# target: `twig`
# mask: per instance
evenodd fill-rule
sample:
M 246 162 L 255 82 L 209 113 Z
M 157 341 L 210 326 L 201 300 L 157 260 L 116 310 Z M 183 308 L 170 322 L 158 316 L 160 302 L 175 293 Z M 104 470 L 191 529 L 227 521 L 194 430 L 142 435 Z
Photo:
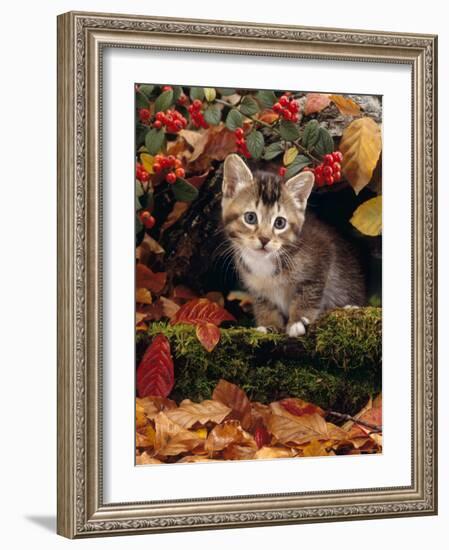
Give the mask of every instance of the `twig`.
M 325 415 L 333 416 L 346 421 L 351 421 L 355 423 L 371 429 L 374 432 L 378 433 L 382 433 L 382 426 L 378 426 L 368 422 L 361 420 L 355 418 L 347 414 L 337 412 L 328 410 Z

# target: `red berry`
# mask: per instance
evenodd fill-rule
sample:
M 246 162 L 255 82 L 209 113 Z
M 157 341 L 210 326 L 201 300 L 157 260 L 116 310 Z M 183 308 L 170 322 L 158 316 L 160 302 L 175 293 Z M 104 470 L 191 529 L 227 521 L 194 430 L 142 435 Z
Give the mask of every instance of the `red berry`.
M 172 87 L 168 85 L 164 86 L 163 85 L 162 91 L 168 91 L 172 90 Z
M 185 94 L 181 94 L 178 99 L 178 102 L 180 105 L 184 105 L 187 101 L 188 99 L 186 95 Z
M 140 177 L 140 181 L 145 182 L 149 181 L 150 177 L 149 173 L 145 170 L 142 170 L 141 173 Z
M 338 162 L 334 162 L 332 165 L 333 172 L 337 172 L 341 171 L 341 164 Z
M 325 165 L 322 170 L 322 173 L 324 177 L 327 177 L 332 176 L 333 172 L 332 167 L 328 165 Z
M 281 106 L 286 107 L 289 105 L 289 98 L 285 95 L 284 95 L 280 97 L 279 102 Z
M 195 99 L 193 102 L 193 107 L 197 110 L 201 109 L 202 105 L 202 103 L 199 99 Z
M 237 128 L 234 133 L 235 133 L 236 137 L 238 138 L 242 138 L 244 135 L 244 130 L 241 128 Z
M 145 121 L 149 119 L 151 115 L 150 111 L 149 110 L 145 108 L 141 108 L 139 111 L 139 118 L 141 121 Z
M 293 116 L 293 115 L 288 109 L 284 109 L 282 112 L 282 115 L 285 120 L 291 120 Z
M 320 173 L 316 173 L 315 179 L 317 186 L 319 186 L 323 185 L 324 181 L 324 176 Z
M 153 169 L 155 173 L 156 173 L 160 172 L 162 168 L 160 164 L 158 163 L 154 163 L 153 165 Z
M 332 185 L 334 182 L 334 178 L 331 174 L 330 176 L 325 176 L 325 181 L 328 185 Z
M 333 173 L 334 182 L 340 181 L 341 179 L 341 172 L 339 171 Z
M 333 158 L 334 162 L 338 162 L 341 163 L 343 159 L 343 155 L 340 151 L 336 151 L 332 153 Z
M 158 120 L 163 121 L 165 117 L 164 113 L 161 111 L 159 111 L 156 115 L 155 117 L 157 121 Z
M 298 114 L 294 113 L 294 115 L 292 112 L 291 117 L 292 122 L 298 122 L 299 118 Z
M 147 229 L 151 229 L 155 225 L 156 221 L 154 217 L 148 211 L 144 211 L 140 213 L 140 218 L 143 224 Z
M 278 102 L 273 105 L 273 110 L 278 113 L 282 110 L 282 105 Z
M 297 113 L 299 110 L 299 102 L 296 100 L 292 100 L 289 105 L 289 110 L 294 113 Z
M 326 154 L 325 156 L 324 154 L 323 160 L 325 164 L 332 165 L 332 164 L 334 161 L 333 155 L 331 154 Z
M 284 177 L 286 172 L 286 168 L 284 167 L 280 167 L 279 170 L 279 175 L 282 177 Z
M 176 179 L 176 175 L 174 172 L 170 172 L 166 175 L 166 179 L 165 177 L 167 183 L 171 184 L 175 183 Z
M 316 175 L 320 174 L 321 176 L 323 169 L 323 164 L 318 165 L 315 169 L 315 171 Z
M 160 120 L 156 120 L 153 124 L 153 127 L 157 129 L 160 129 L 162 126 L 162 122 Z
M 180 178 L 183 178 L 185 176 L 185 172 L 184 168 L 177 168 L 175 171 L 175 175 Z

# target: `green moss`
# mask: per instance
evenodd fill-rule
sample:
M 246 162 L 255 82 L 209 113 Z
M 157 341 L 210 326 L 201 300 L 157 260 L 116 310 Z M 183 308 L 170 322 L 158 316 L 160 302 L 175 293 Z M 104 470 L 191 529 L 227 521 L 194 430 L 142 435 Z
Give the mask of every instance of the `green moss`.
M 224 378 L 242 387 L 252 400 L 267 402 L 287 396 L 299 397 L 317 404 L 324 408 L 333 408 L 345 412 L 355 412 L 369 396 L 381 390 L 381 309 L 369 307 L 351 310 L 334 310 L 324 317 L 302 338 L 290 338 L 284 334 L 263 334 L 251 328 L 237 327 L 221 328 L 221 341 L 211 353 L 207 352 L 197 340 L 194 327 L 187 325 L 170 326 L 164 323 L 153 323 L 147 333 L 137 333 L 137 357 L 138 361 L 153 336 L 159 333 L 165 334 L 170 342 L 175 365 L 175 386 L 171 397 L 177 400 L 188 398 L 196 401 L 209 398 L 218 380 Z

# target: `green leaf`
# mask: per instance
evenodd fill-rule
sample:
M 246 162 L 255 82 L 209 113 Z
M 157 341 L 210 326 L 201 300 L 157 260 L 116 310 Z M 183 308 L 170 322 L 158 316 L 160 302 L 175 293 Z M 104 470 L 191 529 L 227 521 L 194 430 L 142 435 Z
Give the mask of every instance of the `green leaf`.
M 196 199 L 198 195 L 198 189 L 182 178 L 177 178 L 176 182 L 172 185 L 172 189 L 176 200 L 179 201 L 190 202 Z
M 136 231 L 136 235 L 138 235 L 144 228 L 142 222 L 139 217 L 140 216 L 136 215 L 136 221 L 135 225 Z
M 241 113 L 236 109 L 231 109 L 228 114 L 226 120 L 226 125 L 229 130 L 234 131 L 238 128 L 242 127 L 243 123 L 243 117 Z
M 211 105 L 207 107 L 207 108 L 204 112 L 204 116 L 207 123 L 211 125 L 217 125 L 220 123 L 221 117 L 221 110 L 215 105 Z
M 310 150 L 314 147 L 317 142 L 319 138 L 319 132 L 320 128 L 319 123 L 315 120 L 311 120 L 305 125 L 302 139 L 302 143 L 305 148 Z
M 181 86 L 173 86 L 173 103 L 176 103 L 183 92 L 183 90 Z
M 279 155 L 279 154 L 283 153 L 284 149 L 282 142 L 278 141 L 280 142 L 277 142 L 273 143 L 266 147 L 263 158 L 268 161 L 273 159 Z
M 258 159 L 262 154 L 264 147 L 264 139 L 263 135 L 260 131 L 254 130 L 249 133 L 246 139 L 247 148 L 251 155 L 254 159 Z
M 217 88 L 217 91 L 223 96 L 229 96 L 235 93 L 236 91 L 235 89 L 227 88 Z
M 204 95 L 207 101 L 210 102 L 214 101 L 216 97 L 216 92 L 215 88 L 204 88 Z
M 281 120 L 279 127 L 280 133 L 282 138 L 288 141 L 295 141 L 299 136 L 299 129 L 297 125 L 291 121 Z
M 190 96 L 192 100 L 198 99 L 202 101 L 204 98 L 204 88 L 200 87 L 192 87 L 190 90 Z
M 350 220 L 350 223 L 363 234 L 374 237 L 380 235 L 382 231 L 382 196 L 377 196 L 366 201 L 357 208 Z
M 319 136 L 314 148 L 317 153 L 322 156 L 326 154 L 334 152 L 334 143 L 332 137 L 328 131 L 321 126 L 319 129 Z
M 154 104 L 154 108 L 155 112 L 156 113 L 160 111 L 164 111 L 168 109 L 173 102 L 173 97 L 174 95 L 173 90 L 166 90 L 159 95 Z
M 242 100 L 239 107 L 241 112 L 242 113 L 247 116 L 251 116 L 258 112 L 259 111 L 259 107 L 256 101 L 250 96 L 245 96 Z
M 256 98 L 262 108 L 270 108 L 274 105 L 273 104 L 277 102 L 277 98 L 273 91 L 267 91 L 261 90 L 263 91 L 259 91 L 256 95 Z
M 298 155 L 290 165 L 287 169 L 285 174 L 285 178 L 288 179 L 300 172 L 302 169 L 311 164 L 311 162 L 306 156 L 302 155 Z
M 149 106 L 149 100 L 146 96 L 145 94 L 141 93 L 140 89 L 139 91 L 136 92 L 136 107 L 139 109 L 144 108 L 148 108 Z
M 145 142 L 145 137 L 149 130 L 148 126 L 140 124 L 137 124 L 136 131 L 136 148 L 139 149 Z
M 143 94 L 149 99 L 150 99 L 152 93 L 155 87 L 154 85 L 143 84 L 139 86 L 139 91 Z
M 153 128 L 146 134 L 145 141 L 145 146 L 149 154 L 154 155 L 160 152 L 162 148 L 164 141 L 165 137 L 165 133 L 163 129 L 158 130 Z

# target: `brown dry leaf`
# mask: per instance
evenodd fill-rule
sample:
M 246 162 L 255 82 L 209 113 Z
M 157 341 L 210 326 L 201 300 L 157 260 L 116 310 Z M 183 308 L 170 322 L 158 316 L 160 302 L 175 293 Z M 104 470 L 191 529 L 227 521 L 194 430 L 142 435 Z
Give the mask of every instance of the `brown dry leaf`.
M 156 396 L 149 396 L 142 398 L 136 398 L 136 410 L 143 411 L 145 415 L 149 420 L 153 420 L 158 413 L 162 411 L 166 412 L 176 408 L 176 403 L 172 400 L 167 398 Z
M 305 100 L 304 113 L 307 116 L 311 114 L 319 112 L 326 108 L 330 104 L 330 99 L 328 94 L 316 93 L 308 93 Z
M 267 426 L 270 431 L 280 443 L 291 445 L 302 445 L 311 441 L 314 439 L 325 440 L 332 438 L 329 432 L 328 425 L 321 415 L 315 414 L 305 415 L 298 417 L 273 414 L 267 420 Z
M 152 255 L 157 255 L 164 254 L 164 249 L 160 246 L 158 242 L 149 235 L 146 232 L 140 245 L 136 249 L 136 259 L 141 263 L 147 265 Z
M 170 319 L 177 313 L 180 308 L 180 306 L 173 301 L 162 296 L 161 296 L 159 300 L 161 304 L 163 315 L 164 316 Z
M 263 459 L 286 458 L 291 458 L 297 455 L 297 452 L 293 449 L 288 447 L 274 446 L 264 446 L 257 451 L 254 456 L 255 459 Z
M 232 410 L 230 417 L 231 418 L 239 420 L 243 429 L 247 429 L 252 425 L 251 403 L 243 390 L 236 385 L 229 382 L 223 379 L 220 379 L 212 394 L 212 399 L 218 401 L 231 408 Z
M 185 429 L 176 423 L 169 419 L 167 415 L 163 412 L 159 412 L 154 419 L 155 423 L 156 433 L 154 447 L 156 454 L 164 456 L 175 456 L 182 453 L 189 452 L 198 447 L 204 445 L 204 440 L 194 432 Z
M 148 267 L 143 264 L 139 263 L 136 266 L 136 288 L 145 288 L 149 289 L 152 293 L 157 293 L 161 292 L 164 287 L 166 283 L 167 278 L 167 274 L 164 272 L 154 272 Z
M 165 412 L 170 419 L 186 429 L 191 428 L 194 424 L 199 423 L 203 425 L 209 422 L 213 422 L 217 424 L 221 423 L 228 415 L 231 411 L 231 408 L 218 401 L 212 400 L 206 400 L 199 403 L 195 403 L 188 399 L 184 399 L 180 404 L 178 408 Z M 205 434 L 198 434 L 200 437 Z
M 312 439 L 308 444 L 302 447 L 302 456 L 307 457 L 326 456 L 330 454 L 334 454 L 332 450 L 332 442 L 329 440 L 324 440 L 324 441 L 317 439 Z
M 257 450 L 257 445 L 253 437 L 247 432 L 243 430 L 239 422 L 235 420 L 230 420 L 218 425 L 213 428 L 209 434 L 205 444 L 205 449 L 211 457 L 218 452 L 222 453 L 223 458 L 232 460 L 239 459 L 248 459 L 253 458 Z
M 173 288 L 172 298 L 182 301 L 188 301 L 194 299 L 195 299 L 199 296 L 189 288 L 184 285 L 178 285 Z
M 188 209 L 191 203 L 189 202 L 177 201 L 174 205 L 172 210 L 167 217 L 165 221 L 161 227 L 161 233 L 176 223 Z
M 236 138 L 234 132 L 231 131 L 222 123 L 216 126 L 211 126 L 207 129 L 198 131 L 182 130 L 179 133 L 193 149 L 192 154 L 189 159 L 189 170 L 196 172 L 203 172 L 209 169 L 213 160 L 224 160 L 228 154 L 236 150 Z
M 162 301 L 158 300 L 151 304 L 138 304 L 136 307 L 136 325 L 144 321 L 160 320 L 164 315 L 163 306 Z
M 136 433 L 136 447 L 153 447 L 155 440 L 155 430 L 151 424 L 147 424 L 146 426 L 139 429 Z
M 137 303 L 146 304 L 151 304 L 152 302 L 152 298 L 151 294 L 149 290 L 145 288 L 137 288 L 136 291 L 136 301 Z
M 148 419 L 146 415 L 145 414 L 145 409 L 144 407 L 138 398 L 136 400 L 136 429 L 138 429 L 144 426 L 148 423 Z
M 196 455 L 187 455 L 182 458 L 175 463 L 187 463 L 208 462 L 218 462 L 221 460 L 217 459 L 213 459 L 206 457 L 208 456 Z
M 278 402 L 274 402 L 272 408 L 276 414 L 283 414 L 281 409 L 285 410 L 294 416 L 301 416 L 307 414 L 312 414 L 316 413 L 324 417 L 325 415 L 325 411 L 319 407 L 301 399 L 297 398 L 287 398 Z
M 158 459 L 153 457 L 149 454 L 147 452 L 143 452 L 142 454 L 137 456 L 136 459 L 136 465 L 157 464 L 163 464 L 163 462 Z
M 353 121 L 344 131 L 339 148 L 343 155 L 342 166 L 342 172 L 353 188 L 357 195 L 370 181 L 380 156 L 382 145 L 380 126 L 370 117 L 363 117 Z
M 340 112 L 342 114 L 346 116 L 357 116 L 361 114 L 361 109 L 359 105 L 352 99 L 348 97 L 339 95 L 330 95 L 330 99 L 336 106 Z
M 275 113 L 272 109 L 266 109 L 262 111 L 261 111 L 257 117 L 259 120 L 268 124 L 273 124 L 279 118 L 279 114 Z
M 222 307 L 224 307 L 225 303 L 224 297 L 222 293 L 217 291 L 212 291 L 207 293 L 206 293 L 204 297 L 205 298 L 220 305 Z

